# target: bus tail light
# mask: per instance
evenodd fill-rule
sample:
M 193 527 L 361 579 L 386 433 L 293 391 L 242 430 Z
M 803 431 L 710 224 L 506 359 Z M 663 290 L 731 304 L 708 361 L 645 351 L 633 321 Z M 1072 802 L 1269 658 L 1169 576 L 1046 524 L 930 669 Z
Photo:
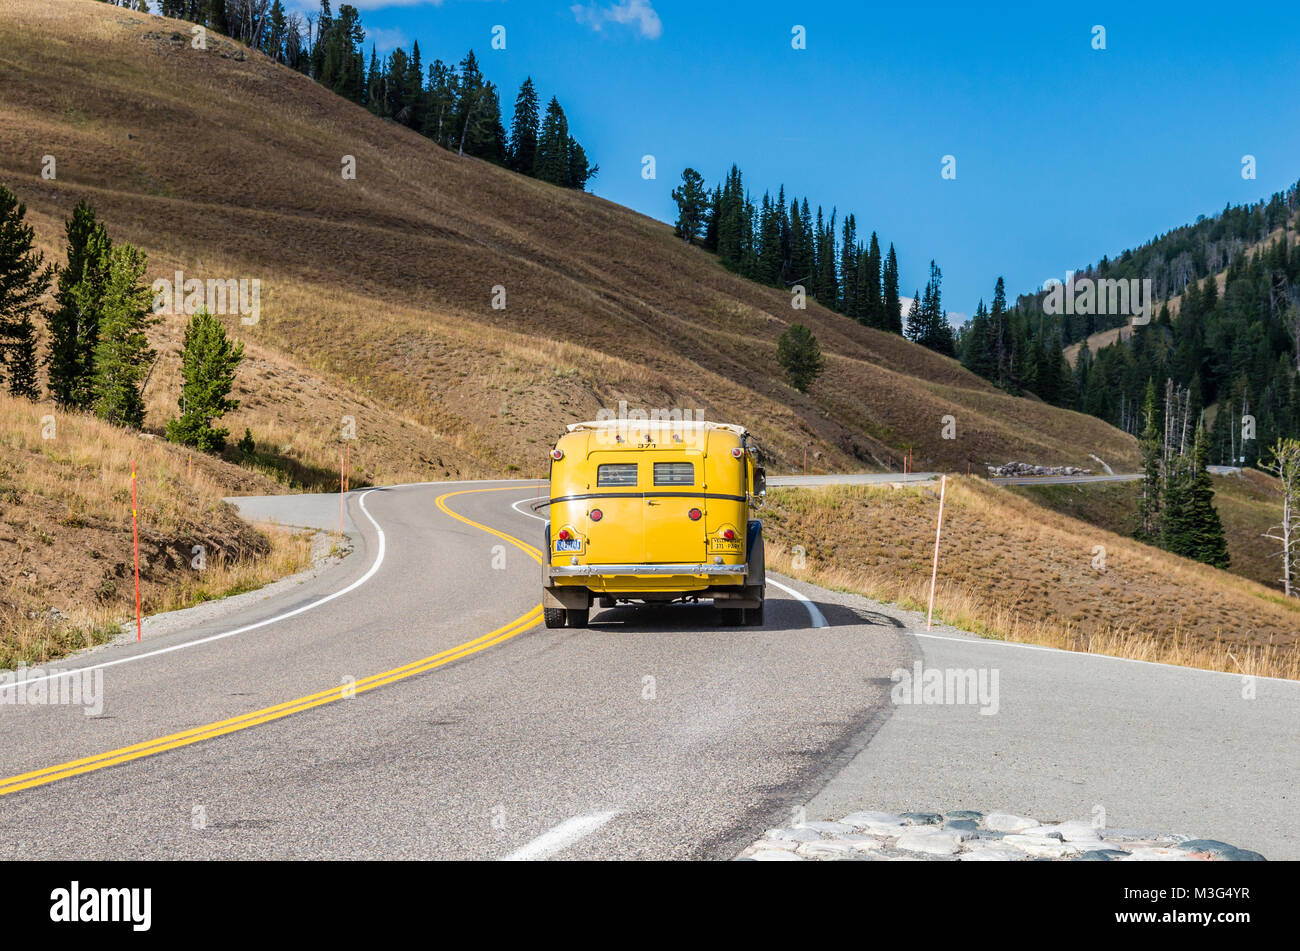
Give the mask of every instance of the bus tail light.
M 597 508 L 591 510 L 589 514 L 590 520 L 598 522 L 603 518 L 603 512 Z
M 736 532 L 730 528 L 726 528 L 722 533 L 722 537 L 726 540 L 730 541 L 736 539 Z
M 731 450 L 732 456 L 737 459 L 741 459 L 744 454 L 744 449 L 740 447 L 736 447 Z
M 562 459 L 564 455 L 563 450 L 557 448 L 552 450 L 550 455 L 553 460 L 558 461 Z
M 568 540 L 572 538 L 572 534 L 566 529 L 561 529 L 558 534 L 558 539 L 563 540 Z
M 693 521 L 698 521 L 702 516 L 702 512 L 697 508 L 691 508 L 688 512 L 688 518 Z

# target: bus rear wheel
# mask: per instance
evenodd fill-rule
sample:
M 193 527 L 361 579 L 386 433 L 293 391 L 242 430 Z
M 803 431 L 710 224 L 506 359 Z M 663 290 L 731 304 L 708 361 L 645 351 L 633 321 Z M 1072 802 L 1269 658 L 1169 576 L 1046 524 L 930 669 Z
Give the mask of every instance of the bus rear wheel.
M 568 622 L 568 626 L 572 628 L 588 628 L 589 611 L 588 607 L 583 609 L 566 609 L 565 612 Z
M 544 623 L 546 628 L 561 628 L 565 626 L 566 618 L 566 613 L 564 608 L 550 608 L 548 607 L 543 609 L 543 615 Z

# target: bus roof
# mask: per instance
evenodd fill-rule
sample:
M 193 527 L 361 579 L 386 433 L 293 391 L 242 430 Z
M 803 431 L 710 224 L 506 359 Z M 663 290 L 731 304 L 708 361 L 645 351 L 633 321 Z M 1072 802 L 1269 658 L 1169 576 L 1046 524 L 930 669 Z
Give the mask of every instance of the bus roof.
M 581 422 L 570 424 L 566 427 L 567 432 L 596 431 L 604 431 L 612 429 L 633 429 L 651 427 L 670 430 L 697 430 L 706 431 L 715 430 L 728 432 L 740 437 L 746 436 L 747 431 L 743 426 L 707 421 L 687 421 L 657 418 L 659 419 L 616 419 Z

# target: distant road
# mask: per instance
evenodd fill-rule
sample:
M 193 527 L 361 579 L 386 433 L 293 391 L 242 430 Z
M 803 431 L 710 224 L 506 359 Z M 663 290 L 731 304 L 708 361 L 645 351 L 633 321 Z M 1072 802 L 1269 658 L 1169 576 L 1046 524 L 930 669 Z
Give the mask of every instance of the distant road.
M 1031 476 L 992 478 L 987 481 L 997 485 L 1047 485 L 1107 482 L 1123 482 L 1139 480 L 1143 477 L 1141 473 L 1126 474 L 1053 476 Z
M 898 482 L 924 482 L 939 478 L 940 472 L 915 472 L 906 474 L 888 472 L 886 473 L 867 473 L 807 475 L 772 476 L 767 479 L 767 484 L 772 487 L 803 487 L 841 485 L 883 484 Z
M 805 487 L 839 485 L 883 484 L 903 482 L 926 482 L 936 480 L 942 474 L 937 472 L 916 472 L 905 475 L 898 473 L 868 473 L 813 475 L 774 476 L 767 479 L 770 487 Z M 995 485 L 1048 485 L 1105 482 L 1122 482 L 1142 479 L 1142 473 L 1125 474 L 1056 476 L 1024 476 L 993 478 L 986 480 Z

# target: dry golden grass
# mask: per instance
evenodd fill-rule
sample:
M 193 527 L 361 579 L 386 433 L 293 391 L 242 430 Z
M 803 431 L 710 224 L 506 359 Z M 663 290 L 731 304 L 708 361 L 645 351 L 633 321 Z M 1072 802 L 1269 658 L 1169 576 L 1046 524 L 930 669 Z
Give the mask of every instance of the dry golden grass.
M 1300 602 L 1247 580 L 1172 555 L 1056 513 L 979 479 L 949 478 L 934 613 L 945 622 L 990 637 L 1217 670 L 1300 679 Z M 770 563 L 793 576 L 919 610 L 926 610 L 938 507 L 937 488 L 840 487 L 774 490 L 763 513 Z M 795 545 L 806 551 L 806 567 L 795 570 L 789 553 Z M 1105 571 L 1094 568 L 1098 545 L 1105 549 Z
M 61 223 L 79 198 L 91 200 L 115 235 L 148 251 L 151 276 L 246 277 L 262 281 L 262 320 L 255 327 L 227 326 L 248 343 L 250 359 L 239 387 L 244 406 L 227 421 L 236 437 L 245 427 L 284 461 L 269 470 L 305 469 L 304 485 L 337 468 L 340 418 L 356 416 L 358 478 L 371 482 L 545 471 L 547 449 L 564 424 L 625 400 L 635 407 L 702 409 L 708 416 L 746 424 L 765 441 L 777 470 L 795 470 L 809 446 L 819 470 L 880 467 L 910 444 L 922 469 L 1011 460 L 1085 464 L 1091 451 L 1117 466 L 1137 460 L 1132 439 L 1096 420 L 1005 396 L 952 361 L 819 308 L 792 312 L 788 295 L 729 275 L 712 257 L 673 238 L 670 227 L 588 194 L 558 189 L 440 149 L 408 130 L 377 119 L 277 64 L 216 37 L 208 53 L 189 49 L 187 25 L 83 0 L 12 0 L 0 14 L 0 80 L 7 92 L 0 106 L 0 178 L 19 191 L 47 252 L 61 254 Z M 786 386 L 776 362 L 776 340 L 795 320 L 812 326 L 830 360 L 827 374 L 806 396 Z M 149 427 L 160 428 L 175 407 L 180 319 L 171 319 L 154 334 L 163 357 L 149 384 Z M 58 181 L 42 181 L 36 156 L 57 156 Z M 951 412 L 958 420 L 959 439 L 941 439 L 941 417 Z M 357 157 L 357 180 L 343 181 L 339 165 L 344 154 Z M 490 307 L 495 284 L 508 290 L 505 310 Z M 926 249 L 904 249 L 904 260 L 924 261 Z
M 1214 477 L 1215 505 L 1224 526 L 1230 557 L 1230 572 L 1279 590 L 1281 569 L 1277 543 L 1264 537 L 1281 519 L 1281 497 L 1277 480 L 1260 471 L 1249 471 L 1236 475 Z M 1012 486 L 1008 490 L 1070 517 L 1121 535 L 1131 535 L 1140 497 L 1140 484 L 1135 483 L 1092 483 L 1045 486 Z
M 309 559 L 310 540 L 280 532 L 262 533 L 243 522 L 223 497 L 236 488 L 255 491 L 275 488 L 272 481 L 144 435 L 113 427 L 87 415 L 65 413 L 0 394 L 0 562 L 6 566 L 0 593 L 0 667 L 18 661 L 39 662 L 111 637 L 122 620 L 134 614 L 131 466 L 136 463 L 143 612 L 150 614 L 255 587 L 304 567 Z M 195 545 L 203 546 L 206 564 L 201 572 L 193 567 Z

